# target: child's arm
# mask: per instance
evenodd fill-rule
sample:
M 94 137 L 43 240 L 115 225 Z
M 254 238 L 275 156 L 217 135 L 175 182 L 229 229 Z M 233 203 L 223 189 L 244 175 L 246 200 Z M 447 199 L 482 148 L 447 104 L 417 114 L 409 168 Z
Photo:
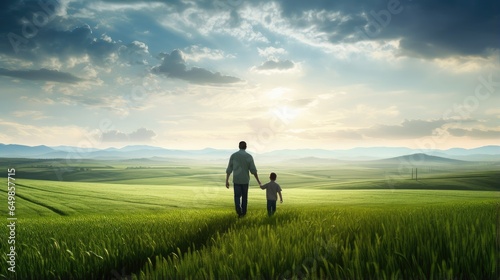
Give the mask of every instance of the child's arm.
M 280 198 L 280 203 L 284 203 L 283 202 L 281 191 L 278 191 L 278 194 Z

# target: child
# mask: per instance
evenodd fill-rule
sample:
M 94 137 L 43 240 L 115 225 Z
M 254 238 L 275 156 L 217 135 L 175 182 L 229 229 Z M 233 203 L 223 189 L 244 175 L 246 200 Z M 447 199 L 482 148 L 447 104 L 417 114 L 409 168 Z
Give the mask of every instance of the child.
M 266 189 L 267 207 L 269 217 L 270 216 L 272 216 L 276 210 L 276 207 L 277 195 L 278 193 L 280 199 L 280 203 L 283 203 L 282 195 L 281 192 L 282 190 L 279 185 L 275 181 L 277 177 L 277 176 L 274 172 L 270 174 L 270 182 L 263 185 L 261 185 L 261 189 Z

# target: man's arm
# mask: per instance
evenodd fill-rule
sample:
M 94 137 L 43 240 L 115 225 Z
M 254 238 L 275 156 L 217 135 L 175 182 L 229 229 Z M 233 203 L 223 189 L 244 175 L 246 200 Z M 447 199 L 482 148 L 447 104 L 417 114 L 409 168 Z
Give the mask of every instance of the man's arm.
M 251 174 L 253 174 L 259 185 L 260 186 L 262 186 L 262 184 L 258 177 L 258 175 L 256 167 L 254 162 L 253 157 L 250 156 L 250 161 L 249 170 Z
M 261 186 L 262 188 L 262 184 L 258 177 L 258 175 L 256 171 L 254 174 L 253 174 L 257 181 L 260 187 Z
M 229 188 L 229 179 L 231 172 L 232 174 L 233 168 L 233 156 L 232 154 L 229 160 L 228 166 L 226 170 L 226 188 L 230 189 Z

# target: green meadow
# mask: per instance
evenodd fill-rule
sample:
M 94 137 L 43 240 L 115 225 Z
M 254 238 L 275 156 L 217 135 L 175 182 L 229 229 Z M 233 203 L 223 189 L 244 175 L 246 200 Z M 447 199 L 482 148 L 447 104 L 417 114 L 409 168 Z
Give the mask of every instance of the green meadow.
M 8 270 L 9 228 L 5 227 L 0 231 L 2 258 L 0 278 L 29 279 L 383 279 L 499 279 L 499 245 L 500 174 L 497 164 L 443 165 L 419 166 L 419 180 L 412 180 L 408 169 L 396 164 L 276 165 L 258 166 L 260 179 L 265 182 L 270 171 L 276 172 L 283 191 L 284 204 L 278 204 L 277 213 L 272 217 L 267 217 L 265 195 L 252 178 L 249 194 L 249 208 L 247 217 L 238 219 L 233 208 L 233 190 L 225 188 L 225 164 L 146 161 L 97 161 L 87 160 L 71 165 L 59 160 L 5 159 L 0 165 L 5 171 L 2 177 L 7 177 L 7 168 L 16 168 L 15 216 L 16 220 L 15 238 L 16 264 L 14 273 Z M 8 219 L 7 183 L 0 193 L 0 214 Z

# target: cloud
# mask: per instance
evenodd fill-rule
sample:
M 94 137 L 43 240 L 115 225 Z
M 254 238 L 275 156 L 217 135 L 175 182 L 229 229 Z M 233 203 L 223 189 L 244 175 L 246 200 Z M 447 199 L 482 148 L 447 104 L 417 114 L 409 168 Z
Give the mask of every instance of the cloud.
M 228 84 L 240 82 L 241 80 L 235 77 L 223 75 L 218 72 L 212 72 L 203 68 L 195 67 L 188 69 L 182 51 L 176 49 L 169 54 L 163 53 L 161 56 L 162 60 L 162 64 L 152 69 L 153 73 L 166 75 L 167 77 L 180 79 L 197 84 Z
M 42 123 L 32 124 L 24 122 L 13 121 L 2 119 L 0 117 L 0 131 L 4 134 L 3 141 L 13 143 L 28 145 L 39 145 L 45 143 L 58 143 L 55 145 L 73 145 L 74 143 L 78 143 L 82 141 L 82 139 L 87 139 L 88 131 L 76 125 L 57 126 L 55 125 L 43 125 Z
M 378 138 L 387 140 L 412 139 L 431 136 L 438 132 L 438 130 L 445 126 L 447 124 L 454 123 L 457 121 L 451 120 L 436 119 L 438 120 L 405 120 L 399 124 L 395 125 L 376 125 L 366 128 L 329 128 L 323 129 L 323 127 L 327 127 L 329 123 L 322 123 L 321 127 L 312 128 L 306 133 L 300 133 L 305 138 L 316 139 L 338 139 L 359 140 L 373 138 Z M 444 127 L 443 130 L 439 132 L 444 132 Z
M 278 70 L 282 71 L 294 68 L 295 64 L 292 61 L 288 60 L 269 60 L 259 65 L 261 66 L 256 67 L 257 70 Z
M 156 133 L 154 131 L 143 128 L 141 128 L 129 134 L 129 137 L 130 141 L 138 142 L 147 141 L 151 141 L 156 135 Z
M 88 6 L 92 9 L 101 12 L 105 11 L 116 12 L 122 12 L 132 10 L 132 11 L 149 10 L 154 10 L 163 7 L 163 3 L 150 2 L 152 3 L 139 1 L 136 3 L 122 3 L 114 1 L 101 1 L 97 2 L 93 2 Z
M 284 49 L 282 48 L 268 47 L 264 49 L 258 48 L 258 52 L 260 56 L 268 58 L 269 57 L 274 57 L 277 55 L 282 55 L 287 54 L 287 51 Z
M 399 40 L 400 54 L 430 58 L 457 56 L 486 56 L 490 49 L 500 49 L 500 42 L 498 38 L 498 28 L 500 21 L 498 14 L 499 3 L 495 0 L 485 0 L 480 2 L 468 1 L 448 0 L 436 2 L 431 0 L 413 1 L 363 1 L 362 5 L 357 1 L 322 1 L 320 7 L 317 1 L 297 1 L 279 0 L 282 16 L 294 30 L 309 30 L 307 38 L 318 43 L 325 42 L 333 44 L 365 41 Z
M 447 130 L 452 136 L 461 137 L 468 137 L 480 139 L 496 139 L 500 138 L 500 130 L 492 130 L 472 129 L 452 128 L 448 128 Z
M 67 7 L 58 1 L 17 1 L 0 1 L 0 53 L 14 55 L 24 49 L 32 49 L 36 47 L 35 41 L 42 30 L 48 28 L 55 19 L 65 15 Z
M 43 52 L 48 55 L 52 56 L 56 56 L 60 58 L 70 58 L 76 56 L 88 55 L 94 63 L 101 65 L 114 62 L 116 53 L 121 45 L 114 41 L 108 36 L 104 35 L 97 39 L 93 34 L 92 28 L 89 25 L 85 24 L 69 30 L 57 30 L 49 29 L 45 31 L 37 37 L 38 48 L 40 48 L 39 52 Z
M 11 70 L 3 68 L 0 68 L 0 75 L 5 76 L 22 79 L 29 80 L 51 81 L 55 82 L 66 83 L 77 83 L 84 80 L 73 75 L 69 73 L 46 69 L 43 68 L 39 70 Z
M 195 45 L 188 47 L 184 48 L 182 52 L 183 54 L 184 59 L 187 60 L 198 61 L 204 59 L 216 60 L 220 60 L 226 58 L 233 58 L 236 56 L 232 55 L 227 55 L 221 50 L 217 50 L 211 49 L 207 47 L 203 47 L 196 45 Z
M 96 14 L 103 15 L 119 12 L 125 13 L 126 17 L 147 13 L 163 27 L 192 39 L 197 34 L 209 38 L 215 36 L 230 36 L 240 41 L 265 43 L 294 40 L 332 52 L 337 52 L 362 51 L 363 47 L 353 45 L 359 42 L 372 41 L 379 43 L 392 41 L 397 43 L 396 50 L 398 55 L 431 58 L 443 58 L 459 56 L 488 56 L 495 50 L 500 49 L 500 42 L 497 38 L 497 27 L 500 23 L 497 13 L 499 5 L 496 0 L 485 0 L 478 3 L 471 1 L 446 0 L 438 3 L 432 0 L 412 1 L 391 0 L 387 1 L 306 1 L 288 0 L 240 2 L 228 5 L 222 1 L 209 2 L 183 1 L 119 3 L 115 1 L 91 2 L 65 1 L 0 1 L 0 52 L 29 60 L 42 59 L 44 55 L 56 56 L 60 58 L 89 55 L 91 62 L 105 64 L 113 61 L 118 51 L 132 64 L 146 64 L 149 52 L 135 40 L 129 44 L 113 41 L 109 35 L 93 34 L 103 28 L 96 24 L 106 20 L 96 18 Z M 185 49 L 185 60 L 220 59 L 225 55 L 217 51 L 198 47 Z M 286 52 L 283 48 L 268 47 L 258 49 L 260 55 L 271 61 Z M 66 16 L 68 13 L 79 8 L 93 11 L 93 17 L 86 18 L 88 24 L 80 18 Z M 38 21 L 32 17 L 39 14 Z M 16 34 L 15 38 L 8 34 Z
M 144 128 L 140 128 L 135 131 L 128 133 L 121 132 L 117 130 L 112 130 L 102 133 L 101 138 L 103 142 L 151 142 L 156 135 L 154 131 Z
M 402 24 L 401 28 L 391 27 L 388 31 L 387 36 L 393 36 L 402 35 L 402 31 L 408 32 L 399 43 L 404 53 L 415 53 L 424 57 L 443 57 L 453 55 L 486 55 L 489 49 L 500 49 L 500 44 L 497 38 L 500 22 L 498 1 L 486 0 L 480 3 L 472 1 L 455 1 L 451 0 L 438 2 L 428 1 L 413 3 L 409 6 L 406 14 L 409 18 L 402 17 L 395 20 L 394 24 Z
M 10 57 L 27 61 L 31 63 L 43 63 L 48 60 L 55 58 L 67 65 L 73 60 L 85 57 L 88 61 L 98 65 L 105 65 L 114 62 L 118 56 L 117 52 L 122 43 L 113 41 L 111 37 L 105 34 L 95 34 L 90 25 L 77 18 L 68 16 L 67 13 L 83 3 L 67 1 L 13 1 L 0 1 L 0 55 L 4 54 Z M 72 3 L 72 9 L 67 8 Z M 93 19 L 88 19 L 91 24 Z
M 318 134 L 321 136 L 323 136 L 323 138 L 328 138 L 343 139 L 356 140 L 360 140 L 364 139 L 363 135 L 356 131 L 352 130 L 337 130 L 337 131 L 326 133 Z
M 271 59 L 273 60 L 268 60 L 264 62 L 260 65 L 252 68 L 252 70 L 256 71 L 257 72 L 267 74 L 283 72 L 289 72 L 297 70 L 298 65 L 292 61 L 290 60 L 277 60 Z
M 134 41 L 127 45 L 123 45 L 118 48 L 118 52 L 120 53 L 120 57 L 124 60 L 131 64 L 140 65 L 148 65 L 148 60 L 151 56 L 149 52 L 148 46 L 143 42 L 138 41 Z
M 27 2 L 18 3 L 6 9 L 12 13 L 4 12 L 4 15 L 11 20 L 6 27 L 0 28 L 0 53 L 4 53 L 11 56 L 35 62 L 42 61 L 47 58 L 56 57 L 62 60 L 88 55 L 93 62 L 100 64 L 108 63 L 119 47 L 119 44 L 111 40 L 109 36 L 103 36 L 96 38 L 93 33 L 92 28 L 87 24 L 78 23 L 72 19 L 66 19 L 59 17 L 54 14 L 49 18 L 47 14 L 39 17 L 44 20 L 45 25 L 42 25 L 33 18 L 28 19 L 35 14 L 42 15 L 43 11 L 40 7 L 32 7 Z M 25 8 L 29 10 L 22 10 Z
M 271 46 L 263 49 L 257 48 L 259 56 L 267 58 L 268 59 L 258 66 L 253 67 L 252 70 L 260 73 L 269 74 L 279 72 L 289 72 L 295 70 L 298 65 L 292 61 L 287 59 L 281 59 L 280 56 L 287 54 L 286 50 L 282 48 L 276 48 Z
M 40 120 L 50 118 L 44 114 L 44 113 L 40 111 L 30 110 L 24 110 L 22 111 L 16 111 L 12 114 L 17 118 L 22 118 L 26 117 L 31 119 L 34 120 Z
M 361 129 L 357 131 L 368 137 L 378 138 L 395 139 L 407 139 L 418 138 L 432 135 L 436 129 L 442 127 L 444 124 L 456 122 L 451 120 L 438 119 L 436 120 L 404 120 L 401 124 L 397 125 L 377 125 L 370 128 L 365 129 Z

